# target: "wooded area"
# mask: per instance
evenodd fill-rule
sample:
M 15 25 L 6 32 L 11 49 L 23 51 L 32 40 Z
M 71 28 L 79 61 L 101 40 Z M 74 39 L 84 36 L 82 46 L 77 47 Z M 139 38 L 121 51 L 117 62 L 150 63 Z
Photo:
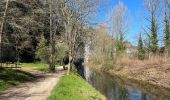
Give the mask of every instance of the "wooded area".
M 74 0 L 29 0 L 2 0 L 0 3 L 1 11 L 0 9 L 1 15 L 0 13 L 1 19 L 1 32 L 0 36 L 1 46 L 1 63 L 8 62 L 31 62 L 42 61 L 49 64 L 50 71 L 55 71 L 55 64 L 62 62 L 62 58 L 67 54 L 69 55 L 69 62 L 70 62 L 68 66 L 72 63 L 78 58 L 83 57 L 84 53 L 83 47 L 86 42 L 86 38 L 88 38 L 92 32 L 92 28 L 90 28 L 90 20 L 96 12 L 98 4 L 98 0 L 92 0 L 94 1 L 86 0 L 82 0 L 78 1 Z M 69 74 L 70 67 L 68 67 L 68 72 Z

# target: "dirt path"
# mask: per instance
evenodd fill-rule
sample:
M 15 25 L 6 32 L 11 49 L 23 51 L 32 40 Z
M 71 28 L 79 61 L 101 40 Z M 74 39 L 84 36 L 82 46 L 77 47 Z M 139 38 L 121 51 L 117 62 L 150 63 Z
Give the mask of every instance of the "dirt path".
M 30 73 L 33 73 L 37 75 L 42 78 L 35 81 L 27 83 L 23 83 L 15 87 L 8 89 L 10 90 L 4 91 L 4 92 L 0 94 L 0 100 L 46 100 L 47 97 L 50 96 L 51 93 L 53 89 L 58 82 L 61 76 L 62 77 L 65 73 L 65 71 L 59 71 L 56 73 L 51 74 L 49 73 L 45 73 L 33 71 Z

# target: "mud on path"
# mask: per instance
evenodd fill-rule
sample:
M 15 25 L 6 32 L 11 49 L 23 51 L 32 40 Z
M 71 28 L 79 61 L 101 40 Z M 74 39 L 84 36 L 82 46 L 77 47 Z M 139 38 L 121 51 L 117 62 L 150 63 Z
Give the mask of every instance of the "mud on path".
M 53 89 L 58 82 L 61 77 L 65 74 L 65 71 L 61 70 L 56 72 L 57 73 L 45 73 L 29 69 L 23 69 L 27 71 L 28 71 L 33 74 L 37 77 L 37 80 L 32 81 L 24 83 L 22 83 L 19 85 L 15 87 L 13 87 L 5 91 L 0 93 L 0 100 L 46 100 L 47 97 L 50 96 L 51 93 Z

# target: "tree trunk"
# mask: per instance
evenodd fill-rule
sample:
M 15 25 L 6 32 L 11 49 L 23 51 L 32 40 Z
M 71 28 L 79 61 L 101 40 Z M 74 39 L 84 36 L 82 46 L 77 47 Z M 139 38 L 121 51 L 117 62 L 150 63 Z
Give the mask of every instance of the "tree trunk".
M 0 30 L 0 64 L 1 62 L 0 67 L 2 67 L 2 36 L 4 25 L 5 20 L 8 7 L 9 1 L 10 0 L 6 0 L 6 5 L 3 17 Z
M 49 65 L 49 69 L 51 72 L 55 72 L 55 68 L 54 59 L 55 52 L 55 48 L 54 35 L 52 29 L 52 23 L 53 25 L 52 20 L 52 0 L 50 0 L 50 8 L 49 6 L 50 10 L 50 56 L 49 61 L 50 61 Z
M 69 52 L 69 61 L 68 66 L 67 75 L 69 75 L 71 67 L 72 60 L 71 51 L 70 49 Z

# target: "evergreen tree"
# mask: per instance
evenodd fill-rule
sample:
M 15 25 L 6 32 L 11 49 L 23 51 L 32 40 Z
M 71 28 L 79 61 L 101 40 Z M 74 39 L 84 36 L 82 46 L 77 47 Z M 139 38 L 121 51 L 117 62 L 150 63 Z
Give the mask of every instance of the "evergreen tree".
M 165 17 L 164 21 L 165 25 L 164 32 L 164 42 L 165 46 L 166 54 L 170 55 L 170 27 L 167 14 L 166 13 L 165 11 Z
M 152 13 L 151 24 L 151 50 L 153 54 L 156 54 L 158 50 L 158 45 L 157 32 L 157 28 L 154 16 Z
M 140 32 L 138 43 L 138 59 L 143 60 L 144 60 L 145 56 L 145 51 L 143 47 L 143 43 L 141 34 Z
M 119 56 L 123 55 L 125 52 L 126 47 L 125 44 L 124 40 L 124 36 L 123 32 L 120 32 L 117 37 L 116 42 L 116 51 L 118 55 Z

